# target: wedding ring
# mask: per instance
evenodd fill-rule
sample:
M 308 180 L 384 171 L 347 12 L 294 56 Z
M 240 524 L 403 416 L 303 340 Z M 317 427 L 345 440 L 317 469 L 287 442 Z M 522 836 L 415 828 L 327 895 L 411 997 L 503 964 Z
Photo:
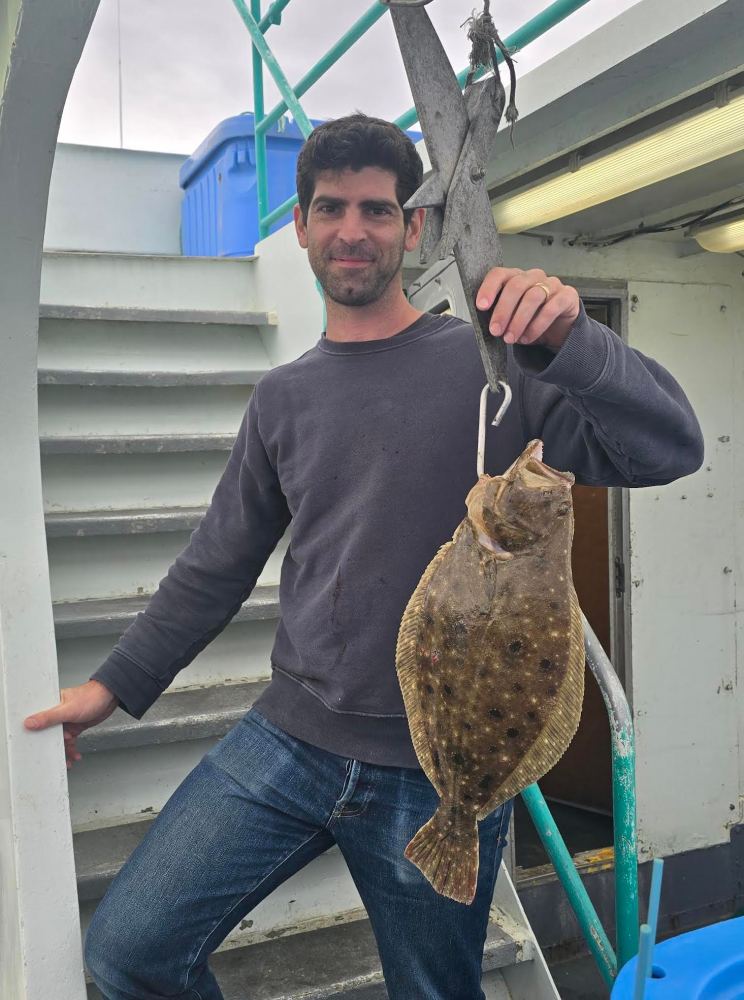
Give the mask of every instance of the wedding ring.
M 550 297 L 551 293 L 550 288 L 546 284 L 538 282 L 532 287 L 539 287 L 544 290 L 545 294 L 545 302 Z

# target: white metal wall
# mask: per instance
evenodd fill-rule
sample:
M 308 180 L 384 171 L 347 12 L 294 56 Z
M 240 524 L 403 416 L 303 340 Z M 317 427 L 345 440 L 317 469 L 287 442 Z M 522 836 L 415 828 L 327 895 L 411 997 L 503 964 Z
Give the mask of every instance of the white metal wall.
M 82 250 L 119 253 L 180 254 L 180 209 L 182 194 L 178 181 L 179 170 L 186 157 L 179 155 L 68 144 L 57 144 L 51 179 L 44 245 L 48 249 Z
M 653 329 L 654 354 L 665 359 L 687 389 L 705 431 L 706 457 L 702 471 L 662 490 L 650 489 L 631 497 L 633 692 L 640 754 L 639 785 L 643 856 L 656 856 L 728 841 L 730 825 L 741 821 L 740 761 L 743 747 L 739 735 L 737 676 L 741 654 L 737 639 L 736 584 L 741 582 L 741 529 L 742 483 L 736 467 L 741 467 L 742 369 L 742 316 L 744 312 L 744 281 L 727 284 L 722 273 L 719 282 L 709 284 L 695 279 L 683 285 L 664 282 L 631 282 L 630 289 L 644 327 Z

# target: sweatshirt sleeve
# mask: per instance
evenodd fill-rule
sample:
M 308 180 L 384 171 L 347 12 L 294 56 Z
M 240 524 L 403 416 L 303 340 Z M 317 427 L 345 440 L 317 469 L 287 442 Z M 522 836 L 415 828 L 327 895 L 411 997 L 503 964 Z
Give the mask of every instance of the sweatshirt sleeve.
M 545 461 L 553 467 L 575 473 L 577 484 L 612 486 L 645 486 L 666 484 L 696 471 L 703 463 L 704 443 L 700 425 L 682 388 L 662 365 L 627 345 L 611 330 L 587 316 L 583 306 L 563 346 L 555 354 L 544 348 L 517 345 L 513 348 L 519 382 L 517 390 L 525 439 L 543 439 Z
M 176 676 L 227 625 L 253 589 L 263 567 L 292 519 L 275 470 L 265 449 L 259 431 L 257 387 L 250 400 L 225 469 L 216 488 L 207 512 L 147 605 L 122 636 L 112 652 L 91 678 L 100 681 L 118 697 L 123 709 L 139 719 Z

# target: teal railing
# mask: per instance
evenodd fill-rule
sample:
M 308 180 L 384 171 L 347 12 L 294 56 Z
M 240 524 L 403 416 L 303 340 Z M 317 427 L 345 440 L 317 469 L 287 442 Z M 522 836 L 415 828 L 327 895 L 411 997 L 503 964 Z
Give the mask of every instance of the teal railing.
M 609 714 L 612 737 L 613 807 L 615 874 L 616 955 L 539 788 L 534 784 L 521 793 L 544 845 L 567 894 L 588 945 L 606 982 L 611 985 L 621 967 L 636 953 L 638 937 L 638 905 L 635 806 L 635 756 L 633 726 L 628 704 L 618 679 L 588 623 L 584 619 L 587 660 L 599 684 Z M 260 239 L 267 237 L 271 225 L 288 214 L 297 202 L 297 195 L 269 211 L 266 142 L 266 131 L 289 110 L 306 138 L 313 127 L 299 100 L 388 10 L 377 0 L 293 88 L 289 83 L 264 36 L 272 26 L 279 25 L 290 0 L 274 0 L 262 15 L 261 0 L 232 0 L 252 38 L 255 142 Z M 504 40 L 507 48 L 513 52 L 522 49 L 590 0 L 556 0 Z M 264 103 L 264 65 L 270 71 L 283 99 L 266 114 Z M 414 107 L 394 121 L 400 128 L 407 129 L 418 120 Z M 458 73 L 459 85 L 464 86 L 470 66 Z M 476 78 L 487 72 L 483 67 L 476 74 Z
M 281 24 L 281 15 L 291 0 L 275 0 L 261 17 L 261 0 L 232 0 L 250 34 L 253 45 L 253 78 L 257 181 L 259 216 L 259 239 L 267 236 L 271 225 L 288 214 L 297 202 L 295 195 L 270 212 L 268 206 L 268 189 L 266 165 L 266 132 L 287 110 L 291 112 L 304 136 L 308 136 L 313 127 L 298 100 L 386 13 L 388 8 L 376 1 L 309 71 L 294 87 L 289 84 L 264 36 L 269 27 Z M 589 2 L 589 0 L 556 0 L 505 39 L 505 45 L 512 53 L 520 50 Z M 263 64 L 269 69 L 283 99 L 266 115 L 264 109 Z M 411 108 L 394 121 L 403 130 L 409 128 L 417 121 L 416 108 Z M 462 87 L 470 69 L 469 65 L 456 75 Z M 487 71 L 481 68 L 475 75 L 476 80 Z M 504 59 L 499 51 L 499 62 Z

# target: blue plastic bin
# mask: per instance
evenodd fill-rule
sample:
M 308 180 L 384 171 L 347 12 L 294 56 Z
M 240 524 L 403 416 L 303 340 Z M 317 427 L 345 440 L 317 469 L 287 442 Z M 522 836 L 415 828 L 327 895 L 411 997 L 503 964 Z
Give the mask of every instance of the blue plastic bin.
M 725 921 L 671 938 L 656 945 L 653 952 L 654 977 L 646 981 L 645 1000 L 744 1000 L 744 916 Z M 612 1000 L 633 1000 L 637 957 L 625 964 L 618 976 L 611 994 Z
M 259 238 L 254 121 L 253 113 L 246 113 L 225 120 L 216 127 L 180 169 L 179 182 L 184 191 L 181 212 L 181 231 L 182 253 L 187 256 L 209 256 L 230 257 L 251 255 Z M 267 131 L 267 162 L 270 211 L 274 209 L 296 193 L 295 180 L 296 161 L 304 138 L 298 126 L 283 119 Z M 271 225 L 272 232 L 286 224 L 288 216 Z M 280 129 L 283 120 L 286 127 Z
M 179 183 L 184 192 L 181 211 L 181 239 L 183 255 L 230 257 L 251 255 L 259 238 L 254 120 L 253 113 L 246 113 L 224 120 L 215 128 L 179 170 Z M 267 158 L 269 210 L 273 210 L 296 193 L 296 163 L 304 138 L 298 126 L 282 118 L 267 131 Z M 289 214 L 271 225 L 271 233 L 282 227 L 292 218 Z M 414 143 L 420 140 L 421 132 L 407 131 Z M 321 124 L 321 120 L 312 120 L 313 127 Z

